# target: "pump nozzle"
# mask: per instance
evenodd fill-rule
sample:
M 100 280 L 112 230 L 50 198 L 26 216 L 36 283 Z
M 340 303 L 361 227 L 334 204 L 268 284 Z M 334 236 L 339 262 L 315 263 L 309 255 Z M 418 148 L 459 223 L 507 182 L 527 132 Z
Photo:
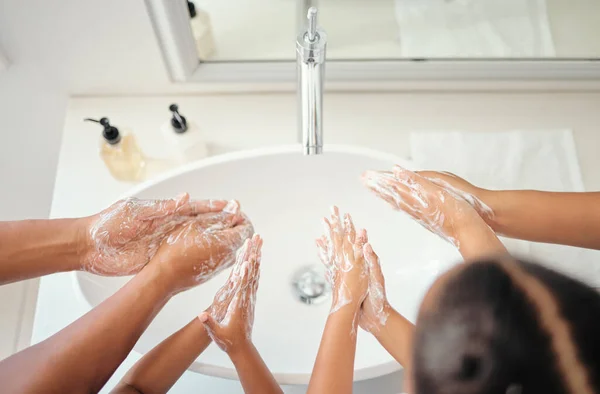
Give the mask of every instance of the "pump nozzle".
M 109 144 L 114 145 L 120 142 L 121 138 L 119 131 L 116 127 L 110 125 L 109 118 L 103 117 L 98 120 L 90 118 L 85 118 L 84 121 L 89 121 L 93 122 L 98 123 L 103 126 L 103 130 L 102 135 L 103 137 Z
M 185 117 L 180 114 L 178 110 L 178 106 L 176 104 L 172 104 L 169 106 L 169 110 L 173 113 L 172 114 L 171 124 L 174 129 L 176 133 L 184 133 L 188 129 L 187 125 L 187 121 Z

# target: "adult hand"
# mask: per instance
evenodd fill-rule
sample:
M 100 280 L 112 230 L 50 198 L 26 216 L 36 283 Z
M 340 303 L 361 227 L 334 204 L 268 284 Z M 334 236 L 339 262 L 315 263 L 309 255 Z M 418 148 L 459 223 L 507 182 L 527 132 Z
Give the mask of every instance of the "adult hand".
M 224 269 L 228 268 L 234 263 L 237 250 L 242 246 L 245 240 L 251 237 L 254 231 L 252 224 L 241 212 L 238 201 L 233 201 L 221 212 L 201 214 L 194 217 L 189 217 L 168 235 L 149 264 L 161 270 L 161 275 L 167 282 L 174 292 L 177 292 L 202 284 Z
M 227 201 L 215 200 L 190 201 L 190 196 L 186 193 L 174 199 L 166 200 L 142 200 L 135 198 L 130 198 L 118 201 L 100 213 L 85 219 L 85 228 L 83 232 L 82 265 L 80 269 L 101 275 L 113 276 L 130 275 L 139 272 L 150 260 L 155 254 L 164 238 L 179 225 L 200 214 L 221 212 L 226 213 L 234 209 L 234 205 L 228 205 Z
M 396 209 L 401 210 L 408 214 L 427 229 L 447 240 L 458 247 L 461 236 L 461 232 L 467 229 L 480 228 L 490 229 L 471 204 L 462 197 L 436 184 L 424 177 L 414 172 L 405 169 L 399 166 L 395 166 L 393 172 L 373 171 L 367 171 L 363 176 L 364 183 L 378 196 L 386 201 Z
M 358 237 L 351 217 L 346 213 L 342 224 L 338 207 L 333 207 L 330 219 L 324 218 L 326 235 L 316 240 L 320 258 L 327 269 L 327 278 L 333 290 L 331 313 L 335 312 L 347 305 L 353 305 L 357 310 L 367 295 L 368 283 L 368 269 L 363 256 L 363 246 L 366 241 L 366 232 L 359 230 Z
M 215 295 L 212 305 L 198 317 L 215 343 L 224 351 L 228 353 L 233 353 L 251 342 L 251 335 L 253 326 L 256 297 L 260 275 L 260 267 L 262 240 L 259 235 L 254 235 L 251 239 L 246 241 L 243 247 L 238 254 L 235 264 L 226 282 Z
M 474 185 L 462 178 L 454 174 L 448 172 L 430 171 L 417 171 L 416 173 L 446 190 L 450 193 L 463 199 L 469 203 L 491 227 L 495 215 L 493 206 L 494 198 L 494 192 L 490 190 L 481 188 Z

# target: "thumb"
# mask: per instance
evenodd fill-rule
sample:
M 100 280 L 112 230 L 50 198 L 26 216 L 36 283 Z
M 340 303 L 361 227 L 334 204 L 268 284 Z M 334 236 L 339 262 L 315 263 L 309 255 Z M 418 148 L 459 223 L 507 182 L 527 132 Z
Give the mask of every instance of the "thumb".
M 251 238 L 254 233 L 254 228 L 252 224 L 247 220 L 240 224 L 232 228 L 228 228 L 219 232 L 222 240 L 226 245 L 223 245 L 230 247 L 233 251 L 237 251 L 243 245 L 246 240 Z
M 363 253 L 369 269 L 369 275 L 372 282 L 384 284 L 382 282 L 383 276 L 380 265 L 379 258 L 374 251 L 370 243 L 366 243 L 363 248 Z
M 212 338 L 212 334 L 217 332 L 220 328 L 218 324 L 214 319 L 207 311 L 201 313 L 198 317 L 198 318 L 203 325 L 207 330 L 211 336 Z

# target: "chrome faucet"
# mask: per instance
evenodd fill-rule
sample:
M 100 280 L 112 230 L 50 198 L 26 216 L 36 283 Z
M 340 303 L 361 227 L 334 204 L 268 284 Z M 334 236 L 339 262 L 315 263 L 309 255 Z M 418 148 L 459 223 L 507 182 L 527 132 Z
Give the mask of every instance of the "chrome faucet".
M 323 147 L 323 96 L 327 37 L 325 32 L 317 27 L 317 10 L 314 6 L 308 10 L 308 26 L 298 35 L 296 43 L 298 82 L 298 117 L 299 137 L 303 147 L 303 151 L 305 155 L 321 154 Z

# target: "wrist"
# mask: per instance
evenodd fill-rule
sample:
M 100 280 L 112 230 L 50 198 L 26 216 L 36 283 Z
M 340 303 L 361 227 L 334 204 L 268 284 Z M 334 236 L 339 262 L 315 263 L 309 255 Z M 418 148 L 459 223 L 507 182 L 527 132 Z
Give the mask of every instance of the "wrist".
M 462 256 L 466 260 L 473 260 L 485 257 L 506 253 L 505 247 L 491 228 L 481 220 L 480 223 L 461 227 L 456 237 L 458 249 Z
M 94 251 L 95 247 L 92 242 L 89 231 L 89 224 L 92 217 L 85 217 L 73 219 L 73 241 L 76 246 L 76 259 L 74 262 L 72 269 L 75 270 L 84 270 L 87 260 Z
M 361 304 L 362 306 L 362 301 L 357 301 L 356 297 L 348 296 L 343 298 L 350 299 L 346 301 L 342 301 L 334 295 L 332 298 L 332 301 L 330 310 L 330 314 L 336 312 L 343 311 L 346 313 L 358 314 L 360 310 Z
M 481 215 L 485 222 L 496 232 L 498 231 L 498 226 L 501 218 L 504 213 L 504 208 L 502 203 L 503 199 L 500 197 L 501 191 L 497 191 L 493 190 L 479 188 L 475 196 L 488 207 L 490 208 L 491 212 L 490 214 L 483 214 Z
M 254 345 L 250 339 L 246 339 L 231 345 L 226 351 L 228 355 L 234 364 L 239 361 L 243 360 L 247 360 L 246 356 L 254 350 Z
M 383 319 L 378 317 L 372 318 L 372 323 L 367 331 L 373 335 L 379 340 L 380 336 L 384 335 L 386 325 L 392 313 L 396 313 L 392 307 L 387 300 L 385 300 L 382 311 L 381 310 L 380 314 L 386 317 Z
M 177 294 L 182 290 L 171 274 L 163 269 L 160 264 L 152 264 L 152 261 L 144 267 L 135 277 L 142 277 L 147 283 L 170 297 Z

